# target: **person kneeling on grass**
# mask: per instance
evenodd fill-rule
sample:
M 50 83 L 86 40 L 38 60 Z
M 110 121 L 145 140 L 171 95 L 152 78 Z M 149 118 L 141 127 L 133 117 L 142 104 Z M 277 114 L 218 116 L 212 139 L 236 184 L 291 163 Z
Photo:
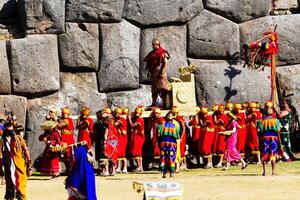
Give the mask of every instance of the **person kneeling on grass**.
M 81 145 L 79 146 L 74 148 L 74 159 L 75 161 L 72 167 L 70 175 L 67 177 L 65 183 L 69 196 L 68 200 L 77 200 L 84 199 L 93 200 L 97 200 L 96 191 L 95 178 L 92 164 L 89 161 L 88 156 L 89 158 L 88 153 L 85 147 Z

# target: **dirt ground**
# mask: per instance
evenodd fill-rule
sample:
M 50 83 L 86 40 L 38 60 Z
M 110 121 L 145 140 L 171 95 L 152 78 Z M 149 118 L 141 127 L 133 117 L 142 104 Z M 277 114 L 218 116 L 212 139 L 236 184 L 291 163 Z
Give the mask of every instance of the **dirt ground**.
M 173 178 L 162 179 L 160 174 L 156 171 L 146 172 L 142 174 L 119 174 L 113 177 L 96 177 L 96 183 L 98 199 L 103 200 L 142 200 L 142 193 L 137 193 L 133 188 L 132 183 L 135 181 L 144 182 L 149 181 L 162 182 L 180 182 L 183 186 L 183 200 L 201 200 L 218 199 L 222 200 L 231 199 L 245 199 L 249 200 L 266 199 L 287 199 L 291 200 L 295 199 L 299 199 L 300 193 L 300 161 L 284 163 L 277 163 L 277 176 L 269 176 L 271 170 L 269 165 L 268 177 L 261 177 L 261 166 L 251 165 L 243 171 L 238 167 L 231 167 L 228 172 L 217 169 L 211 169 L 207 170 L 201 169 L 194 169 L 181 172 Z M 50 180 L 49 177 L 37 176 L 33 176 L 29 178 L 27 191 L 29 200 L 49 200 L 53 199 L 62 200 L 67 200 L 67 194 L 63 184 L 65 177 L 61 177 Z M 0 186 L 0 199 L 4 196 L 5 186 Z

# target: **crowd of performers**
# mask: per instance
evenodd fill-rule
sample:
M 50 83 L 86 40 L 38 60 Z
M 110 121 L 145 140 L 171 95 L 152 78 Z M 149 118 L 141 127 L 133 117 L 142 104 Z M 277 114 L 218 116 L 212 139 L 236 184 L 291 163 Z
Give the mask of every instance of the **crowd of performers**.
M 71 197 L 75 195 L 80 196 L 92 196 L 91 199 L 96 199 L 94 186 L 91 192 L 78 189 L 88 183 L 95 184 L 93 169 L 93 163 L 98 162 L 97 173 L 102 176 L 113 176 L 117 173 L 128 173 L 128 165 L 134 173 L 142 173 L 145 167 L 151 169 L 154 163 L 158 162 L 164 179 L 169 171 L 171 177 L 182 169 L 189 167 L 187 160 L 196 159 L 198 165 L 206 169 L 213 168 L 222 168 L 227 171 L 231 165 L 240 163 L 241 169 L 245 169 L 249 163 L 263 163 L 263 175 L 265 175 L 266 163 L 271 160 L 272 168 L 272 174 L 275 174 L 275 164 L 276 160 L 290 161 L 296 159 L 291 151 L 290 134 L 292 113 L 286 101 L 282 105 L 279 113 L 274 112 L 272 102 L 266 102 L 263 109 L 257 102 L 217 105 L 213 106 L 211 111 L 206 107 L 195 107 L 196 115 L 187 117 L 180 116 L 180 110 L 174 106 L 164 117 L 160 108 L 154 107 L 149 118 L 142 118 L 145 107 L 139 105 L 131 114 L 128 108 L 117 107 L 112 111 L 109 107 L 97 112 L 95 122 L 90 116 L 90 109 L 86 106 L 82 107 L 80 115 L 75 125 L 71 116 L 71 110 L 67 107 L 61 108 L 61 116 L 58 116 L 58 111 L 54 106 L 50 109 L 45 121 L 42 125 L 44 133 L 39 136 L 39 140 L 45 143 L 45 149 L 42 156 L 40 171 L 43 175 L 49 175 L 55 177 L 59 176 L 61 172 L 60 161 L 65 164 L 67 174 L 66 187 Z M 7 187 L 5 196 L 6 200 L 16 195 L 18 199 L 26 199 L 26 189 L 27 177 L 32 171 L 29 151 L 23 138 L 24 128 L 17 124 L 15 117 L 6 118 L 0 119 L 1 137 L 1 168 L 0 175 L 5 177 L 1 183 L 6 183 Z M 78 136 L 76 141 L 73 134 L 77 128 Z

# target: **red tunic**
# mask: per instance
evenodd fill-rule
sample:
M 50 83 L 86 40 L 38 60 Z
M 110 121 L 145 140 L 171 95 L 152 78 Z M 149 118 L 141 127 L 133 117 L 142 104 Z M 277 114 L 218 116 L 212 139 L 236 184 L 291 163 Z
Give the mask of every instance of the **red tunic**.
M 39 140 L 42 141 L 46 140 L 46 145 L 43 155 L 41 163 L 41 173 L 45 175 L 51 175 L 51 176 L 55 175 L 59 175 L 60 169 L 59 159 L 60 157 L 60 152 L 53 152 L 49 151 L 50 145 L 54 146 L 59 145 L 61 145 L 61 141 L 59 132 L 55 130 L 50 133 L 45 133 L 40 136 L 39 135 Z
M 144 119 L 141 117 L 139 117 L 132 121 L 133 125 L 137 123 L 139 125 L 135 127 L 131 127 L 131 136 L 130 151 L 129 149 L 130 156 L 135 157 L 142 157 L 142 152 L 145 139 L 144 130 Z
M 216 144 L 216 152 L 219 156 L 224 155 L 225 149 L 226 148 L 225 135 L 221 134 L 218 134 L 218 136 Z M 223 113 L 218 116 L 218 122 L 217 120 L 218 128 L 217 126 L 218 132 L 226 131 L 226 128 L 228 124 L 228 120 L 226 115 L 227 114 Z
M 214 123 L 213 116 L 211 115 L 207 115 L 199 119 L 206 125 L 203 127 L 201 127 L 201 135 L 202 135 L 200 143 L 198 147 L 198 148 L 200 155 L 204 156 L 205 157 L 211 157 L 212 155 L 212 145 L 214 138 Z
M 193 117 L 189 123 L 189 126 L 193 127 L 192 128 L 192 144 L 191 148 L 192 152 L 194 155 L 198 154 L 198 147 L 200 143 L 200 137 L 201 139 L 200 130 L 200 126 L 198 125 L 195 117 Z
M 251 153 L 254 154 L 259 154 L 259 142 L 257 132 L 257 121 L 260 116 L 260 115 L 258 112 L 254 111 L 254 112 L 248 115 L 247 118 L 247 139 L 246 144 L 247 148 L 249 148 Z
M 150 133 L 152 142 L 153 152 L 153 157 L 159 157 L 160 155 L 160 151 L 158 137 L 157 129 L 158 125 L 162 124 L 165 121 L 163 117 L 158 117 L 160 118 L 152 118 L 150 121 L 150 131 L 151 131 Z
M 238 120 L 237 121 L 239 125 L 237 131 L 238 131 L 237 136 L 237 151 L 241 153 L 244 153 L 245 151 L 245 147 L 247 135 L 246 122 L 246 117 L 245 112 L 241 111 L 239 111 L 236 116 L 237 116 Z
M 125 118 L 121 116 L 117 120 L 120 124 L 120 125 L 116 127 L 117 131 L 118 139 L 118 148 L 117 146 L 118 152 L 118 158 L 122 158 L 122 159 L 126 158 L 126 154 L 127 140 L 127 122 L 126 118 Z
M 87 127 L 83 129 L 79 129 L 78 132 L 78 139 L 77 141 L 79 142 L 86 141 L 90 149 L 91 147 L 92 149 L 92 141 L 91 136 L 93 129 L 94 124 L 93 119 L 90 118 L 80 119 L 80 117 L 77 123 L 78 127 L 79 126 L 82 124 L 86 122 L 88 125 Z
M 180 149 L 181 157 L 185 157 L 185 153 L 186 137 L 186 133 L 187 132 L 183 131 L 183 127 L 187 126 L 186 125 L 186 124 L 183 117 L 182 116 L 178 116 L 174 119 L 180 124 Z

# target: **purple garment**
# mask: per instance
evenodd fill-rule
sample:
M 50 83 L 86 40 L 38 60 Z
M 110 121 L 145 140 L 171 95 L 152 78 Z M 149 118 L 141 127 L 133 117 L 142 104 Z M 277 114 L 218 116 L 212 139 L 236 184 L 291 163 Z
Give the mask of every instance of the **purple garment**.
M 227 136 L 226 141 L 226 146 L 225 157 L 229 162 L 234 161 L 238 161 L 242 158 L 240 154 L 237 150 L 236 145 L 237 147 L 237 137 L 238 123 L 234 120 L 228 125 L 227 130 L 233 130 L 234 126 L 236 129 L 235 133 L 234 131 L 230 136 Z

